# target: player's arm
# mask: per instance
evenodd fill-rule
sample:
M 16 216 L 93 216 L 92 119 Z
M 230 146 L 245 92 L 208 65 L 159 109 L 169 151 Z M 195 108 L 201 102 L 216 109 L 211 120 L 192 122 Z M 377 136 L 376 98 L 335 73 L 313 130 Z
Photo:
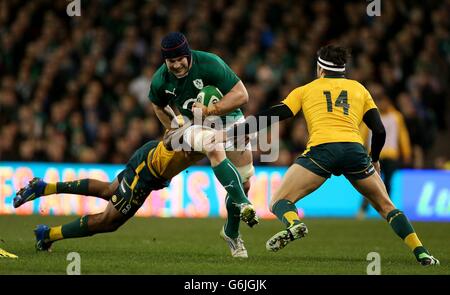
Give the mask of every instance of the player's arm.
M 244 130 L 245 135 L 257 132 L 275 123 L 295 116 L 301 109 L 304 87 L 298 87 L 289 93 L 289 94 L 281 103 L 261 112 L 256 115 L 256 124 L 249 124 L 251 119 L 254 122 L 251 118 L 246 119 L 246 121 L 241 124 L 235 125 L 227 131 L 227 136 L 241 136 L 242 130 Z M 263 122 L 267 122 L 267 124 L 262 124 Z M 263 117 L 266 120 L 262 120 Z
M 249 98 L 248 93 L 242 81 L 238 81 L 230 91 L 219 101 L 211 106 L 207 107 L 205 111 L 207 116 L 221 116 L 231 112 L 247 103 Z M 195 107 L 199 107 L 198 105 Z
M 171 125 L 172 119 L 176 117 L 176 116 L 172 108 L 168 105 L 164 107 L 159 106 L 152 102 L 152 105 L 154 109 L 155 113 L 159 120 L 163 125 L 166 129 L 170 129 Z
M 371 157 L 373 162 L 378 162 L 381 151 L 384 145 L 386 136 L 386 132 L 379 113 L 377 108 L 372 108 L 365 113 L 363 117 L 363 121 L 372 132 L 371 147 Z
M 293 117 L 295 116 L 290 107 L 283 103 L 273 106 L 266 110 L 260 112 L 255 115 L 256 119 L 256 125 L 249 122 L 254 122 L 254 119 L 247 118 L 244 123 L 232 125 L 234 127 L 227 130 L 227 137 L 239 136 L 251 134 L 259 131 L 264 129 L 277 122 Z
M 223 116 L 241 107 L 248 102 L 249 98 L 248 93 L 243 83 L 235 73 L 218 55 L 210 54 L 207 58 L 207 62 L 201 70 L 207 74 L 209 85 L 214 85 L 224 94 L 223 98 L 214 105 L 207 107 L 199 103 L 195 103 L 193 107 L 202 109 L 203 116 Z
M 193 123 L 189 121 L 179 128 L 177 128 L 167 129 L 165 132 L 162 140 L 165 147 L 170 151 L 171 151 L 175 148 L 173 145 L 174 143 L 180 145 L 183 143 L 183 135 L 187 128 L 189 128 L 192 124 Z
M 151 83 L 149 92 L 148 97 L 151 102 L 156 115 L 160 121 L 166 129 L 170 129 L 172 120 L 177 116 L 167 100 L 166 101 L 161 93 L 161 89 L 162 82 L 160 78 L 154 76 Z

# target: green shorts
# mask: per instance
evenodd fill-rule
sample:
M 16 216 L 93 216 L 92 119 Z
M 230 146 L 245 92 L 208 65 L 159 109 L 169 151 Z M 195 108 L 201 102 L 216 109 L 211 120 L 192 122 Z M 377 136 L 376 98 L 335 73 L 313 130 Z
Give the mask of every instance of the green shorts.
M 152 174 L 148 168 L 147 163 L 147 157 L 150 151 L 155 148 L 158 142 L 152 141 L 147 143 L 135 152 L 127 164 L 125 168 L 117 177 L 119 185 L 110 201 L 117 210 L 124 215 L 130 217 L 134 215 L 142 205 L 153 190 L 158 190 L 168 186 L 170 182 L 166 180 L 157 177 Z
M 341 142 L 337 143 L 331 143 L 321 144 L 310 148 L 310 150 L 306 153 L 297 158 L 294 162 L 304 167 L 314 173 L 325 178 L 331 177 L 331 174 L 338 176 L 342 174 L 349 180 L 354 180 L 363 179 L 372 175 L 375 171 L 370 158 L 364 146 L 358 143 L 348 142 Z

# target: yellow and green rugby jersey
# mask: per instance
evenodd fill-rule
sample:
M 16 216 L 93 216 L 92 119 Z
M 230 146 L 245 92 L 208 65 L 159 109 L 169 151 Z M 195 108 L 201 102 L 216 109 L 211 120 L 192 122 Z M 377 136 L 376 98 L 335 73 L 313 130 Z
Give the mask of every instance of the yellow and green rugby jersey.
M 309 138 L 306 151 L 308 151 L 310 147 L 325 143 L 340 142 L 357 142 L 363 144 L 363 140 L 360 133 L 359 126 L 365 113 L 376 106 L 370 94 L 365 87 L 358 82 L 354 80 L 347 79 L 343 77 L 334 77 L 327 76 L 317 79 L 301 87 L 295 89 L 281 102 L 288 106 L 295 116 L 302 109 L 308 126 Z
M 193 104 L 197 99 L 197 95 L 202 88 L 209 85 L 215 86 L 225 95 L 241 80 L 220 57 L 214 54 L 206 52 L 192 50 L 192 66 L 187 76 L 182 78 L 178 78 L 169 72 L 165 63 L 156 71 L 152 78 L 149 95 L 149 99 L 155 104 L 163 108 L 172 102 L 178 108 L 181 114 L 191 119 L 193 116 L 191 109 Z M 239 117 L 243 116 L 241 109 L 236 109 L 225 116 Z
M 155 177 L 164 179 L 165 180 L 171 180 L 175 176 L 184 170 L 197 162 L 201 159 L 205 157 L 203 154 L 197 153 L 191 153 L 187 158 L 183 151 L 171 151 L 167 149 L 161 140 L 157 145 L 148 152 L 147 159 L 147 165 L 150 171 Z

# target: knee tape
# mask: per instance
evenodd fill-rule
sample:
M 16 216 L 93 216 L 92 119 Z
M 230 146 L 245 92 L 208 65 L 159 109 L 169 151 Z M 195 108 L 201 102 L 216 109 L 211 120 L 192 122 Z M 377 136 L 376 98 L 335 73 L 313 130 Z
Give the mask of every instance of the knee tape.
M 237 167 L 236 168 L 240 175 L 243 183 L 247 182 L 250 178 L 250 177 L 254 175 L 254 168 L 253 164 L 248 164 L 248 165 Z

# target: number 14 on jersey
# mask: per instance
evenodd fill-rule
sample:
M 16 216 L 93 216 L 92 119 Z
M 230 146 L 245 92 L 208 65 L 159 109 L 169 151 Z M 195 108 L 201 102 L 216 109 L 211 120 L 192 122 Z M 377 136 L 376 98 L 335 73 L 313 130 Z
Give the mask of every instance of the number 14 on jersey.
M 343 89 L 337 98 L 334 105 L 336 107 L 341 107 L 343 108 L 343 112 L 344 116 L 349 114 L 349 109 L 350 105 L 348 103 L 348 98 L 347 91 Z M 327 109 L 328 113 L 333 111 L 333 106 L 330 91 L 322 91 L 325 96 L 327 103 Z

